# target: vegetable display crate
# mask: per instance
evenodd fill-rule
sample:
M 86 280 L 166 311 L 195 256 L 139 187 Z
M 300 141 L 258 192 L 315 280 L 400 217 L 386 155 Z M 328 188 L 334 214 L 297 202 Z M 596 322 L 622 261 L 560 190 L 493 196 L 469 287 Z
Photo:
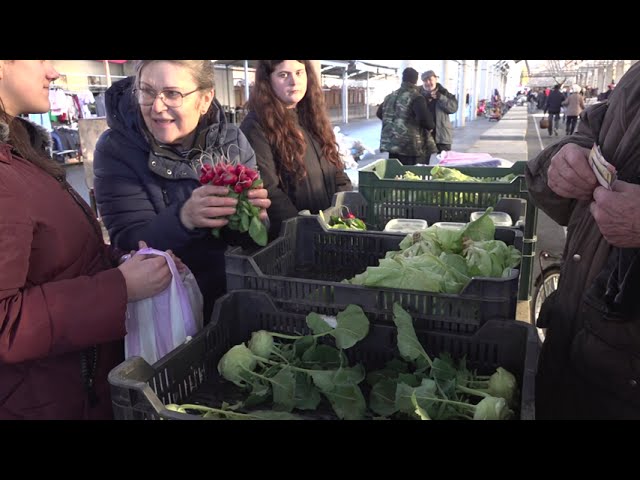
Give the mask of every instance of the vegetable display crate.
M 322 211 L 325 219 L 329 219 L 331 215 L 342 215 L 348 211 L 357 217 L 364 220 L 369 230 L 359 232 L 362 233 L 377 231 L 383 229 L 388 221 L 397 218 L 422 219 L 427 221 L 429 225 L 443 221 L 450 216 L 452 210 L 445 207 L 421 205 L 421 206 L 389 204 L 384 203 L 373 207 L 364 197 L 361 192 L 338 192 L 333 197 L 332 206 Z M 523 253 L 520 274 L 518 300 L 525 300 L 529 298 L 532 279 L 536 240 L 535 235 L 533 239 L 524 238 Z M 513 222 L 514 228 L 524 229 L 524 215 L 526 207 L 526 201 L 518 198 L 499 198 L 494 207 L 494 211 L 507 213 Z M 475 211 L 482 211 L 474 208 L 466 208 L 458 212 L 466 218 L 460 221 L 468 222 L 471 214 Z M 378 232 L 390 235 L 398 235 L 398 233 Z M 322 220 L 318 220 L 322 225 Z
M 515 319 L 519 270 L 512 269 L 508 278 L 494 278 L 474 277 L 459 294 L 449 294 L 400 289 L 353 285 L 341 282 L 365 271 L 368 266 L 377 266 L 379 259 L 384 258 L 387 251 L 398 250 L 404 235 L 325 230 L 315 216 L 298 216 L 283 223 L 279 237 L 258 252 L 247 255 L 239 248 L 228 251 L 225 255 L 227 286 L 228 291 L 243 289 L 268 291 L 279 305 L 288 310 L 303 312 L 342 308 L 352 303 L 377 314 L 378 319 L 391 322 L 393 304 L 398 301 L 425 328 L 463 334 L 471 334 L 488 319 Z M 522 232 L 515 229 L 496 228 L 495 238 L 522 251 Z
M 326 219 L 333 215 L 341 215 L 349 211 L 365 222 L 369 231 L 383 231 L 386 224 L 391 220 L 398 218 L 415 218 L 427 221 L 430 226 L 437 222 L 449 222 L 451 217 L 451 209 L 434 205 L 399 205 L 393 202 L 377 204 L 370 203 L 360 192 L 338 192 L 333 195 L 333 199 L 330 207 L 322 211 Z M 493 207 L 493 211 L 506 213 L 511 218 L 512 228 L 517 228 L 524 232 L 524 222 L 527 202 L 520 198 L 500 198 Z M 469 222 L 472 212 L 484 212 L 487 208 L 465 208 L 459 215 L 455 215 L 457 222 Z
M 431 172 L 434 166 L 405 166 L 396 159 L 381 159 L 359 170 L 359 191 L 372 207 L 364 221 L 373 224 L 376 218 L 392 213 L 397 215 L 393 218 L 425 218 L 430 215 L 428 207 L 436 207 L 440 215 L 440 221 L 455 222 L 467 222 L 472 211 L 484 210 L 490 206 L 495 207 L 500 198 L 518 198 L 526 201 L 524 220 L 524 238 L 527 244 L 525 248 L 519 299 L 528 300 L 533 271 L 531 267 L 535 253 L 535 244 L 537 225 L 537 210 L 530 198 L 524 175 L 525 161 L 516 162 L 509 168 L 473 167 L 463 167 L 457 168 L 461 173 L 471 176 L 495 180 L 512 173 L 517 176 L 509 183 L 495 181 L 485 182 L 459 182 L 431 180 Z M 402 175 L 408 171 L 427 179 L 422 181 L 396 180 L 395 176 Z M 384 223 L 377 228 L 384 229 Z
M 396 159 L 380 159 L 358 170 L 359 191 L 372 207 L 367 220 L 372 223 L 394 205 L 400 214 L 407 209 L 432 206 L 442 209 L 438 221 L 467 222 L 471 212 L 485 209 L 490 206 L 494 207 L 500 198 L 517 198 L 526 200 L 525 215 L 525 238 L 531 238 L 535 232 L 535 207 L 531 204 L 524 175 L 525 162 L 516 162 L 511 168 L 469 167 L 462 167 L 455 169 L 467 175 L 495 181 L 473 182 L 463 182 L 431 180 L 431 172 L 434 166 L 405 166 Z M 426 179 L 418 181 L 407 180 L 396 180 L 395 176 L 402 176 L 407 170 Z M 511 182 L 497 182 L 498 179 L 509 174 L 517 175 Z M 401 214 L 400 218 L 411 218 Z M 427 219 L 426 215 L 414 218 L 423 218 Z M 379 230 L 385 227 L 381 224 Z
M 438 206 L 412 205 L 382 204 L 373 206 L 359 191 L 335 192 L 332 202 L 332 206 L 322 211 L 324 216 L 327 221 L 331 215 L 339 216 L 349 212 L 361 219 L 366 223 L 368 231 L 382 232 L 389 221 L 395 219 L 417 219 L 426 220 L 429 226 L 437 222 L 445 222 L 449 216 L 447 208 Z M 518 228 L 523 231 L 524 223 L 524 212 L 527 204 L 524 200 L 516 198 L 500 198 L 493 207 L 495 212 L 505 212 L 511 219 L 513 228 Z M 466 216 L 463 220 L 455 220 L 462 222 L 469 222 L 471 213 L 480 211 L 484 212 L 487 208 L 465 210 Z
M 262 329 L 291 334 L 309 334 L 304 315 L 280 310 L 265 292 L 237 291 L 223 296 L 216 302 L 211 322 L 189 342 L 179 347 L 153 365 L 149 364 L 140 357 L 133 357 L 113 369 L 109 375 L 115 419 L 126 420 L 157 419 L 200 419 L 199 416 L 168 411 L 164 406 L 173 403 L 195 403 L 218 408 L 224 400 L 232 404 L 238 396 L 236 387 L 219 376 L 217 366 L 220 359 L 232 346 L 248 341 L 252 332 Z M 465 357 L 469 368 L 477 370 L 478 374 L 489 375 L 500 365 L 515 375 L 520 389 L 520 420 L 533 420 L 535 416 L 534 405 L 534 381 L 539 347 L 535 330 L 532 325 L 517 321 L 508 322 L 489 321 L 472 337 L 430 331 L 416 326 L 417 337 L 432 358 L 447 351 L 455 360 Z M 369 371 L 383 367 L 385 362 L 398 355 L 395 325 L 370 324 L 369 336 L 345 352 L 351 364 L 359 362 Z M 306 414 L 309 419 L 331 418 L 327 414 L 320 411 Z

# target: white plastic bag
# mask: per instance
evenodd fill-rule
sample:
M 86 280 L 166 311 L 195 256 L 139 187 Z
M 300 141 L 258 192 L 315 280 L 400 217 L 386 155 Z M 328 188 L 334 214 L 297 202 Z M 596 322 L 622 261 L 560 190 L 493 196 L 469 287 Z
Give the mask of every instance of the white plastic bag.
M 166 258 L 173 276 L 172 280 L 168 288 L 153 297 L 128 303 L 126 315 L 125 358 L 139 356 L 146 360 L 149 364 L 153 364 L 198 332 L 203 327 L 203 296 L 193 275 L 188 269 L 182 276 L 178 271 L 174 262 L 167 253 L 150 248 L 140 249 L 136 254 L 147 254 L 160 255 Z

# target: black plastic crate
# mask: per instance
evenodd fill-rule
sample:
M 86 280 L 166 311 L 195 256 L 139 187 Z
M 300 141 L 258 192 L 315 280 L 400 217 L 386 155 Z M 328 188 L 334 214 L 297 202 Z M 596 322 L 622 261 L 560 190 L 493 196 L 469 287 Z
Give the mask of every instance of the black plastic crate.
M 201 419 L 197 416 L 167 411 L 163 406 L 172 403 L 197 403 L 218 408 L 223 399 L 232 400 L 228 396 L 238 392 L 233 385 L 220 377 L 217 371 L 217 364 L 224 353 L 233 346 L 249 340 L 251 332 L 262 329 L 284 333 L 309 333 L 304 315 L 280 310 L 265 292 L 237 291 L 220 298 L 216 303 L 211 322 L 188 343 L 179 347 L 152 366 L 139 357 L 133 357 L 115 368 L 109 374 L 115 419 L 125 420 L 158 419 Z M 489 321 L 472 337 L 430 331 L 416 326 L 416 333 L 428 354 L 433 357 L 448 351 L 456 360 L 466 356 L 468 368 L 477 369 L 479 374 L 491 374 L 499 365 L 515 375 L 521 390 L 520 420 L 533 420 L 535 416 L 534 405 L 534 381 L 539 347 L 535 329 L 532 325 L 517 321 L 509 322 Z M 395 326 L 372 323 L 367 337 L 346 352 L 351 363 L 361 362 L 368 372 L 381 367 L 397 354 Z M 325 413 L 314 418 L 328 418 Z
M 374 204 L 370 203 L 360 192 L 337 192 L 333 197 L 332 206 L 322 211 L 328 222 L 329 215 L 342 215 L 348 211 L 364 221 L 367 225 L 368 231 L 383 231 L 387 222 L 393 219 L 422 219 L 427 221 L 430 226 L 437 222 L 469 222 L 471 213 L 486 210 L 486 208 L 468 207 L 447 208 L 436 205 L 423 205 L 401 204 L 390 202 L 385 202 Z M 518 198 L 499 198 L 493 207 L 494 211 L 507 213 L 512 220 L 513 228 L 524 229 L 526 202 Z M 455 209 L 455 214 L 451 213 Z
M 472 334 L 488 319 L 514 319 L 516 310 L 519 271 L 514 269 L 508 278 L 473 278 L 460 294 L 448 294 L 386 288 L 378 288 L 347 284 L 341 281 L 363 272 L 369 266 L 375 266 L 388 250 L 397 250 L 404 236 L 370 232 L 366 234 L 340 230 L 325 230 L 314 216 L 300 216 L 284 221 L 279 237 L 263 249 L 247 255 L 239 247 L 225 254 L 227 290 L 247 289 L 267 291 L 281 307 L 302 313 L 310 311 L 328 311 L 354 303 L 371 312 L 381 321 L 390 321 L 393 303 L 399 302 L 426 328 L 462 334 Z M 523 251 L 522 232 L 515 229 L 496 228 L 496 238 Z
M 408 203 L 380 202 L 371 204 L 360 192 L 337 192 L 333 197 L 332 206 L 322 211 L 326 220 L 332 215 L 341 215 L 349 211 L 366 223 L 368 231 L 353 231 L 358 233 L 362 233 L 374 231 L 386 235 L 399 235 L 398 233 L 382 232 L 387 222 L 395 218 L 420 219 L 426 220 L 430 226 L 437 222 L 455 221 L 460 222 L 469 222 L 471 213 L 485 210 L 485 208 L 456 206 L 452 207 L 443 207 L 436 205 L 424 205 Z M 528 239 L 525 235 L 523 249 L 523 255 L 520 272 L 518 300 L 529 300 L 532 279 L 533 265 L 535 255 L 536 237 Z M 524 222 L 527 202 L 519 198 L 499 197 L 494 207 L 494 211 L 507 213 L 512 220 L 513 228 L 517 228 L 524 233 L 525 229 Z M 318 219 L 322 226 L 322 221 Z
M 407 207 L 430 206 L 440 209 L 440 221 L 463 222 L 467 221 L 472 210 L 484 210 L 490 206 L 495 206 L 500 198 L 517 198 L 526 200 L 525 213 L 525 238 L 533 238 L 536 232 L 537 220 L 537 211 L 530 198 L 524 175 L 525 161 L 516 162 L 509 168 L 473 167 L 452 167 L 467 175 L 483 178 L 488 182 L 457 182 L 437 180 L 431 180 L 431 172 L 434 166 L 405 166 L 396 159 L 381 159 L 358 170 L 359 180 L 358 189 L 374 209 L 370 213 L 372 220 L 380 213 L 375 210 L 395 205 L 400 210 Z M 427 179 L 422 181 L 396 179 L 396 175 L 402 175 L 408 171 Z M 496 181 L 507 174 L 514 174 L 515 178 L 509 183 Z

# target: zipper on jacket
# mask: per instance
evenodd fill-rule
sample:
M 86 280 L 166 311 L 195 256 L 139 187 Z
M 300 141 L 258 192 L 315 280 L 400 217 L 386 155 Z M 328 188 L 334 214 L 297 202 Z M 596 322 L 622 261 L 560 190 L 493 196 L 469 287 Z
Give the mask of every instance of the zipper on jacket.
M 82 379 L 88 398 L 89 406 L 93 407 L 98 403 L 98 398 L 95 389 L 95 376 L 97 365 L 97 359 L 98 355 L 97 346 L 94 345 L 81 353 L 80 366 Z M 100 244 L 104 246 L 104 242 L 99 224 L 95 219 L 92 211 L 88 211 L 88 207 L 78 196 L 78 195 L 69 183 L 62 177 L 57 177 L 57 179 L 81 209 L 92 226 L 98 238 Z M 110 262 L 105 247 L 103 250 L 103 258 L 105 261 L 105 266 L 110 266 Z
M 162 188 L 162 192 L 163 200 L 166 206 L 170 205 L 169 204 L 169 197 L 166 188 Z

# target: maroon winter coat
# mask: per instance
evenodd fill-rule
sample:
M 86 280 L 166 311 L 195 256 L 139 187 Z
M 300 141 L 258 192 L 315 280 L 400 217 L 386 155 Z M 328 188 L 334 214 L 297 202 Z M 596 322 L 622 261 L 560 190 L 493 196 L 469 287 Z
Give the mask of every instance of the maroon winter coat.
M 58 181 L 33 164 L 13 155 L 7 141 L 7 124 L 0 124 L 0 419 L 107 419 L 113 417 L 107 377 L 108 372 L 123 360 L 122 339 L 125 335 L 126 285 L 122 274 L 113 264 L 90 208 L 65 182 Z M 97 361 L 95 375 L 96 404 L 91 408 L 81 372 L 81 353 L 97 344 Z M 33 145 L 43 145 L 41 136 Z

